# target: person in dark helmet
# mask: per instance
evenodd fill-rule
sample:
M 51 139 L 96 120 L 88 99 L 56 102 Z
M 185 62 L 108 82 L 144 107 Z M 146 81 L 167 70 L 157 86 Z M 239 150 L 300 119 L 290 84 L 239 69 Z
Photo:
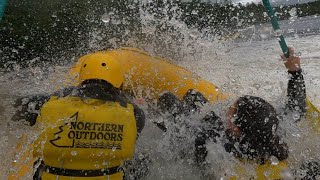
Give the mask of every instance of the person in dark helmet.
M 227 122 L 223 123 L 221 118 L 216 115 L 213 111 L 208 112 L 202 121 L 208 122 L 207 128 L 204 128 L 196 132 L 195 147 L 195 157 L 197 164 L 201 167 L 207 162 L 205 161 L 207 154 L 206 141 L 210 140 L 214 142 L 219 138 L 224 130 L 226 142 L 224 146 L 227 152 L 231 152 L 237 157 L 255 161 L 259 164 L 264 164 L 271 156 L 275 156 L 279 160 L 287 159 L 288 155 L 288 147 L 277 133 L 278 126 L 281 116 L 270 103 L 259 97 L 245 95 L 239 98 L 234 103 L 226 112 L 226 116 Z M 300 58 L 295 56 L 293 48 L 289 48 L 290 58 L 282 57 L 285 66 L 288 70 L 289 78 L 287 93 L 288 100 L 283 114 L 289 114 L 294 113 L 299 116 L 292 121 L 297 121 L 305 116 L 306 108 L 306 94 L 305 85 L 300 64 Z M 191 113 L 201 111 L 201 107 L 209 101 L 203 97 L 201 93 L 194 90 L 189 90 L 182 103 L 177 98 L 174 99 L 172 93 L 167 93 L 160 97 L 160 107 L 167 107 L 162 109 L 169 112 L 173 112 L 174 116 L 181 114 L 187 115 Z M 225 128 L 222 124 L 226 124 Z
M 280 161 L 286 159 L 288 156 L 288 148 L 286 143 L 282 142 L 277 134 L 277 130 L 280 118 L 273 106 L 261 98 L 252 96 L 243 96 L 238 99 L 234 106 L 229 110 L 228 119 L 229 123 L 233 123 L 234 128 L 238 128 L 238 132 L 234 131 L 230 128 L 231 124 L 229 124 L 229 128 L 226 129 L 227 138 L 229 142 L 225 144 L 225 147 L 228 152 L 233 152 L 237 156 L 243 158 L 253 160 L 257 160 L 260 164 L 268 160 L 270 156 L 276 156 Z M 234 145 L 237 143 L 236 148 Z
M 227 121 L 226 134 L 229 141 L 225 146 L 226 150 L 229 152 L 233 152 L 236 156 L 256 160 L 260 163 L 265 162 L 270 156 L 274 156 L 280 160 L 288 159 L 288 147 L 277 134 L 277 130 L 279 122 L 281 119 L 282 115 L 295 114 L 296 118 L 292 121 L 298 121 L 305 116 L 306 110 L 306 92 L 304 80 L 300 64 L 300 58 L 295 56 L 293 48 L 289 48 L 289 58 L 281 56 L 285 66 L 288 70 L 289 78 L 287 92 L 287 103 L 284 110 L 284 113 L 278 114 L 272 105 L 260 97 L 248 96 L 241 97 L 226 111 Z
M 32 125 L 42 124 L 44 129 L 33 145 L 33 157 L 39 160 L 35 164 L 35 170 L 34 179 L 112 179 L 116 180 L 124 178 L 123 166 L 125 162 L 129 160 L 133 157 L 136 140 L 144 127 L 145 119 L 144 112 L 137 106 L 125 97 L 121 90 L 124 79 L 120 64 L 111 57 L 102 59 L 96 59 L 90 56 L 83 61 L 79 77 L 80 83 L 75 87 L 66 88 L 51 95 L 38 95 L 31 97 L 19 98 L 16 103 L 19 108 L 13 118 L 13 120 L 25 120 Z

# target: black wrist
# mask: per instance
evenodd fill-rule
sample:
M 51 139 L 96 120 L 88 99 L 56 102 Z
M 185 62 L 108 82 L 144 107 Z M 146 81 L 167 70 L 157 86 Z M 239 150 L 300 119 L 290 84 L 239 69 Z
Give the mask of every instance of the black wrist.
M 300 68 L 294 71 L 292 71 L 288 70 L 288 73 L 294 75 L 298 75 L 302 73 L 302 69 Z

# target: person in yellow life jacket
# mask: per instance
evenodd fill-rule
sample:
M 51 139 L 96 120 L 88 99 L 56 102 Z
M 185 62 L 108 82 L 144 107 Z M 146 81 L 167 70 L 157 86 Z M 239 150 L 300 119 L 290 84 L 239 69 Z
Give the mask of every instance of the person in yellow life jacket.
M 21 98 L 17 100 L 16 107 L 21 107 L 13 117 L 13 120 L 26 120 L 31 126 L 36 125 L 42 133 L 34 143 L 33 156 L 39 159 L 35 164 L 35 168 L 34 179 L 124 179 L 124 173 L 122 167 L 125 161 L 129 160 L 133 157 L 136 140 L 144 127 L 145 119 L 144 112 L 124 96 L 121 90 L 124 78 L 121 68 L 117 61 L 111 58 L 101 60 L 96 60 L 88 59 L 83 62 L 79 76 L 80 80 L 80 84 L 76 87 L 69 87 L 57 92 L 50 96 L 46 95 L 38 95 L 31 97 Z

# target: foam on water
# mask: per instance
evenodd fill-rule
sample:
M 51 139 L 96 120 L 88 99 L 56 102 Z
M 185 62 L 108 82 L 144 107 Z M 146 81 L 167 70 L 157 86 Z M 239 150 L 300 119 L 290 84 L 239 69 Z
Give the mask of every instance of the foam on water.
M 173 62 L 197 74 L 220 87 L 220 91 L 227 92 L 233 94 L 231 100 L 242 95 L 248 94 L 262 97 L 279 109 L 284 105 L 287 83 L 287 73 L 280 59 L 281 52 L 276 39 L 265 41 L 252 41 L 236 43 L 231 40 L 227 41 L 213 35 L 208 36 L 205 31 L 201 32 L 178 21 L 174 18 L 168 19 L 158 19 L 151 14 L 141 8 L 140 15 L 142 26 L 142 37 L 133 37 L 127 41 L 127 45 L 141 48 L 153 55 L 161 56 L 169 59 Z M 213 179 L 221 177 L 225 174 L 232 175 L 236 173 L 232 169 L 241 163 L 224 150 L 221 143 L 208 143 L 207 146 L 209 150 L 207 159 L 209 163 L 204 172 L 200 172 L 193 164 L 193 154 L 192 154 L 194 139 L 190 128 L 170 123 L 164 114 L 161 118 L 158 113 L 149 108 L 144 108 L 147 116 L 146 126 L 138 140 L 136 158 L 150 157 L 150 162 L 146 165 L 149 169 L 148 179 L 200 179 L 201 174 L 205 173 Z M 42 93 L 51 93 L 63 83 L 64 75 L 69 67 L 58 67 L 46 68 L 34 67 L 28 70 L 21 69 L 17 66 L 13 72 L 0 74 L 0 95 L 1 99 L 0 106 L 0 160 L 0 179 L 5 178 L 10 168 L 11 163 L 16 159 L 14 155 L 16 143 L 23 133 L 27 134 L 29 138 L 27 144 L 31 143 L 39 133 L 21 123 L 9 121 L 14 111 L 12 104 L 16 98 L 24 95 Z M 292 168 L 297 169 L 304 160 L 316 158 L 319 154 L 320 143 L 317 136 L 313 135 L 309 127 L 303 123 L 298 124 L 292 123 L 291 119 L 285 119 L 281 124 L 281 132 L 290 148 L 290 154 L 289 161 Z M 288 39 L 288 44 L 294 46 L 302 55 L 302 67 L 304 71 L 308 95 L 313 102 L 320 107 L 320 96 L 318 90 L 320 86 L 320 50 L 320 35 Z M 93 47 L 100 47 L 99 36 L 105 35 L 103 29 L 92 30 L 92 39 L 87 40 Z M 168 132 L 164 133 L 151 122 L 163 120 L 170 124 Z M 228 103 L 215 105 L 213 108 L 217 114 L 223 118 Z M 191 127 L 198 124 L 196 120 L 201 117 L 185 117 L 184 119 Z M 112 24 L 112 13 L 102 14 L 102 20 Z M 158 28 L 160 23 L 171 27 L 175 30 L 161 32 Z M 253 166 L 247 164 L 246 169 L 250 171 L 255 171 Z M 111 39 L 110 42 L 118 42 Z M 178 133 L 175 128 L 179 129 Z

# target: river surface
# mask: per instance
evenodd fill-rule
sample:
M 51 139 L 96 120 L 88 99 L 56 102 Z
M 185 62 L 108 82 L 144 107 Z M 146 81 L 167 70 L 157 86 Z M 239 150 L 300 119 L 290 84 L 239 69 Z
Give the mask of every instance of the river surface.
M 320 33 L 320 18 L 319 16 L 315 16 L 297 17 L 294 16 L 287 20 L 285 20 L 279 21 L 279 25 L 282 30 L 282 34 L 286 37 L 299 37 L 312 35 L 316 35 Z M 271 23 L 267 23 L 265 24 L 256 24 L 248 27 L 239 31 L 243 38 L 246 40 L 250 39 L 251 40 L 263 40 L 275 38 Z

